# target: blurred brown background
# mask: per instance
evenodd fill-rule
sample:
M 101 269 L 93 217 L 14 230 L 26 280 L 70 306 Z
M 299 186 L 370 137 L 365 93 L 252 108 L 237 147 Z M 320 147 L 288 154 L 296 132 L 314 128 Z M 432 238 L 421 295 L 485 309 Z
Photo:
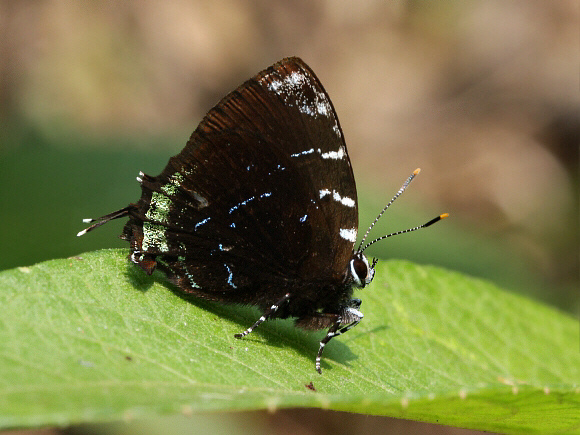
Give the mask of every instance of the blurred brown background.
M 574 1 L 416 1 L 266 0 L 77 2 L 73 1 L 5 1 L 0 1 L 0 233 L 2 252 L 0 270 L 99 248 L 125 245 L 115 239 L 122 225 L 79 240 L 74 235 L 82 228 L 81 217 L 98 216 L 137 200 L 139 192 L 134 177 L 140 169 L 155 176 L 181 147 L 206 111 L 241 82 L 284 56 L 299 55 L 314 69 L 330 95 L 340 118 L 357 180 L 362 228 L 370 221 L 415 167 L 422 167 L 423 173 L 374 230 L 375 236 L 421 223 L 446 210 L 452 217 L 434 228 L 374 245 L 372 255 L 436 264 L 492 280 L 511 291 L 521 292 L 571 312 L 577 311 L 579 276 L 578 175 L 580 134 L 579 5 Z M 296 433 L 351 433 L 356 427 L 332 424 L 338 414 L 309 411 L 310 425 L 297 425 Z M 400 424 L 387 419 L 365 418 L 368 432 L 396 433 Z M 280 415 L 260 418 L 278 433 L 286 433 Z M 425 433 L 463 433 L 448 428 L 420 425 Z M 359 416 L 345 420 L 361 424 Z

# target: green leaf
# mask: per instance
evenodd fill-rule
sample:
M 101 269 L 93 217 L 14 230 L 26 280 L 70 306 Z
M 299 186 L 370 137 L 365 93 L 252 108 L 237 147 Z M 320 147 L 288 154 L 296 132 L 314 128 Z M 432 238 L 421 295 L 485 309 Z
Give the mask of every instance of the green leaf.
M 294 328 L 291 320 L 267 322 L 246 338 L 238 340 L 232 336 L 249 326 L 260 314 L 252 308 L 231 306 L 189 299 L 169 285 L 160 273 L 149 277 L 126 260 L 127 250 L 107 250 L 0 272 L 0 427 L 57 425 L 206 410 L 233 410 L 290 407 L 315 407 L 397 417 L 492 431 L 580 433 L 580 363 L 578 323 L 572 318 L 547 306 L 499 290 L 492 284 L 433 267 L 423 267 L 400 261 L 380 262 L 373 284 L 356 293 L 363 301 L 364 322 L 346 334 L 329 342 L 323 357 L 322 376 L 314 371 L 314 359 L 322 333 L 308 333 Z M 316 392 L 305 387 L 312 382 Z

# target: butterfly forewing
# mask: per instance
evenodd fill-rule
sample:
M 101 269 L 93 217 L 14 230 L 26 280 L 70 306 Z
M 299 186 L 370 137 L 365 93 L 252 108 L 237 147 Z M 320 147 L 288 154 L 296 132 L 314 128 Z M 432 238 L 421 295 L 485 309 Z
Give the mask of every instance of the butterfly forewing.
M 125 228 L 125 238 L 131 239 L 144 258 L 156 258 L 180 286 L 201 296 L 211 298 L 219 293 L 221 300 L 252 302 L 252 296 L 243 296 L 257 286 L 279 287 L 281 291 L 314 280 L 341 283 L 345 280 L 358 226 L 358 214 L 355 182 L 337 116 L 326 92 L 310 68 L 297 58 L 288 58 L 261 72 L 220 101 L 204 118 L 181 153 L 171 159 L 163 172 L 157 177 L 143 176 L 143 192 L 134 214 Z

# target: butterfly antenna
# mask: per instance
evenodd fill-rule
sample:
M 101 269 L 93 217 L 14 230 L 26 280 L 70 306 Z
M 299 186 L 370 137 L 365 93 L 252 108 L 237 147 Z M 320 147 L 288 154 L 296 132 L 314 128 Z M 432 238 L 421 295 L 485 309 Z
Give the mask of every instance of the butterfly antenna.
M 393 236 L 410 232 L 415 231 L 422 228 L 425 228 L 439 221 L 448 217 L 450 213 L 444 213 L 432 219 L 424 224 L 408 229 L 399 231 L 389 234 L 380 237 L 370 242 L 361 250 L 358 252 L 363 252 L 370 246 L 375 243 L 379 241 L 387 238 Z
M 406 180 L 398 191 L 382 210 L 371 224 L 364 235 L 358 247 L 357 252 L 362 252 L 361 247 L 364 243 L 367 237 L 371 230 L 384 213 L 389 207 L 406 189 L 411 182 L 420 171 L 420 168 L 416 168 L 413 172 Z M 371 244 L 377 241 L 376 239 L 375 241 L 371 242 L 367 247 Z M 435 222 L 429 223 L 431 224 Z

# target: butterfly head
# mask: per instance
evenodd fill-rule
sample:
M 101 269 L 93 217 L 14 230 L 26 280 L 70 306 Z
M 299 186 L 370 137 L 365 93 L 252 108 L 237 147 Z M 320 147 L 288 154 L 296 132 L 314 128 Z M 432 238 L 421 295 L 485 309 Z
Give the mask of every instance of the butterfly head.
M 378 261 L 375 257 L 370 265 L 364 253 L 366 249 L 375 243 L 389 237 L 415 231 L 419 229 L 427 227 L 449 216 L 449 213 L 444 213 L 434 218 L 422 225 L 388 234 L 375 239 L 365 245 L 366 238 L 371 230 L 384 213 L 395 200 L 403 193 L 410 183 L 420 171 L 419 167 L 411 174 L 391 200 L 387 204 L 371 224 L 362 239 L 357 250 L 355 250 L 350 263 L 350 272 L 353 283 L 359 287 L 364 287 L 372 281 L 375 273 L 375 267 Z
M 366 256 L 361 252 L 357 252 L 354 253 L 352 258 L 350 262 L 350 271 L 351 277 L 355 285 L 359 287 L 363 288 L 371 282 L 374 276 L 375 272 L 375 267 L 378 260 L 375 257 L 370 265 Z

